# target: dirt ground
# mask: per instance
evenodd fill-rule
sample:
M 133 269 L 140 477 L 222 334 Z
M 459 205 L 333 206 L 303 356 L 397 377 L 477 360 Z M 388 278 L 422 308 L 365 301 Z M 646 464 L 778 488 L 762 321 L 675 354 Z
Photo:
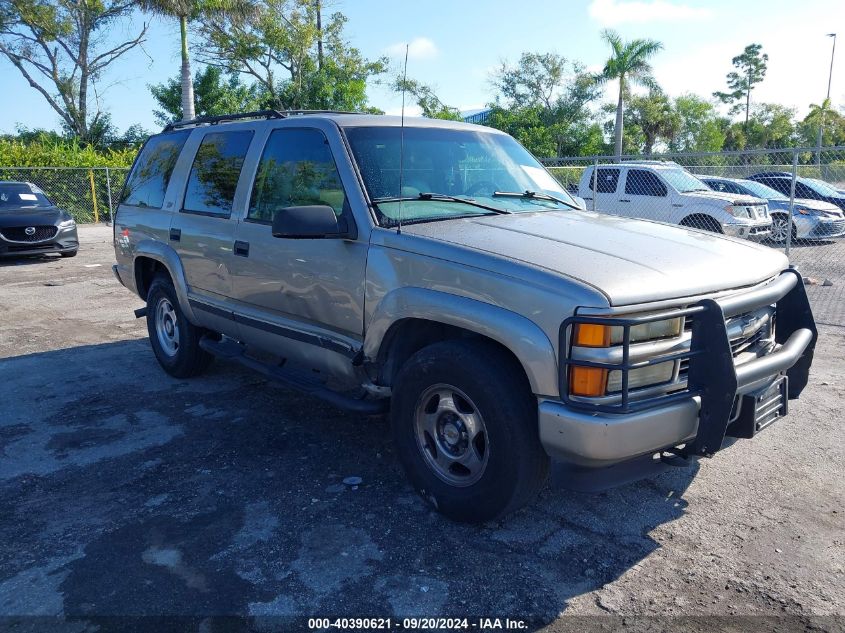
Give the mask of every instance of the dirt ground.
M 408 486 L 394 457 L 385 420 L 344 413 L 221 361 L 206 376 L 186 382 L 168 377 L 158 366 L 147 344 L 145 323 L 131 313 L 143 304 L 113 279 L 110 228 L 83 227 L 79 257 L 0 262 L 0 612 L 0 628 L 23 630 L 291 630 L 308 628 L 297 616 L 391 617 L 394 630 L 404 616 L 470 617 L 470 629 L 481 630 L 479 617 L 521 619 L 530 630 L 845 630 L 845 425 L 845 327 L 823 325 L 810 385 L 787 417 L 751 441 L 741 441 L 689 469 L 672 469 L 654 478 L 598 494 L 575 493 L 553 485 L 532 506 L 498 523 L 478 527 L 455 525 L 429 510 Z M 364 481 L 354 488 L 341 483 L 349 475 Z M 188 619 L 149 620 L 139 616 L 181 616 Z M 210 616 L 253 616 L 245 619 L 214 619 Z

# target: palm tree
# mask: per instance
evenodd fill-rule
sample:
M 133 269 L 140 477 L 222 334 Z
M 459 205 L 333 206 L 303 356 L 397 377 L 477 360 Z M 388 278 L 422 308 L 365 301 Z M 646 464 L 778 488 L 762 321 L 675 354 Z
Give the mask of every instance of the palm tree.
M 652 69 L 648 60 L 664 47 L 661 42 L 645 39 L 635 39 L 626 43 L 614 30 L 603 30 L 602 37 L 612 48 L 612 55 L 607 61 L 603 70 L 597 79 L 601 82 L 606 82 L 615 79 L 619 79 L 619 90 L 614 134 L 615 138 L 615 154 L 618 160 L 622 153 L 624 93 L 628 84 L 639 84 L 651 87 L 657 84 L 651 75 Z
M 239 16 L 245 17 L 253 12 L 253 4 L 248 0 L 139 0 L 139 4 L 142 9 L 154 14 L 179 20 L 181 41 L 181 86 L 182 116 L 183 120 L 189 120 L 195 118 L 194 94 L 190 63 L 188 44 L 188 22 L 199 18 L 204 15 L 234 14 Z

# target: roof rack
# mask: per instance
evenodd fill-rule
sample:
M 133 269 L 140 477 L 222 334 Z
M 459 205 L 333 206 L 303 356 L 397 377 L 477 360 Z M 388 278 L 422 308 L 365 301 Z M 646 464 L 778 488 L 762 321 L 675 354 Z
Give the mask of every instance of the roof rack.
M 166 132 L 190 126 L 209 125 L 214 125 L 225 122 L 229 122 L 250 119 L 279 119 L 294 115 L 318 114 L 322 113 L 329 114 L 365 114 L 360 112 L 333 110 L 308 110 L 302 109 L 281 111 L 273 109 L 262 110 L 240 113 L 201 117 L 189 120 L 176 122 L 168 124 L 162 131 Z

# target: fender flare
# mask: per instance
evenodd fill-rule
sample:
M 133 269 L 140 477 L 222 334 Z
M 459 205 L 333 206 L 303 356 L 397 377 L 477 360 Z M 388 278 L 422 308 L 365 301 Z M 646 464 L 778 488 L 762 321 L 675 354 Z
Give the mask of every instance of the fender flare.
M 553 344 L 545 332 L 534 322 L 519 314 L 497 306 L 457 295 L 415 287 L 404 287 L 389 292 L 379 303 L 370 319 L 365 336 L 363 350 L 365 357 L 371 359 L 377 358 L 386 334 L 392 325 L 404 319 L 415 318 L 455 326 L 479 334 L 496 341 L 511 351 L 521 364 L 534 394 L 548 396 L 559 396 L 558 364 Z
M 680 225 L 682 221 L 691 216 L 698 215 L 707 216 L 711 218 L 722 227 L 730 217 L 724 210 L 719 210 L 718 215 L 712 206 L 705 204 L 695 204 L 690 206 L 685 206 L 681 209 L 676 210 L 681 212 L 673 219 L 676 224 Z
M 188 298 L 188 287 L 182 263 L 176 251 L 170 246 L 154 240 L 145 240 L 137 244 L 133 259 L 133 280 L 138 291 L 138 284 L 136 260 L 140 257 L 146 257 L 159 262 L 167 269 L 174 283 L 174 287 L 181 310 L 193 324 L 197 322 Z

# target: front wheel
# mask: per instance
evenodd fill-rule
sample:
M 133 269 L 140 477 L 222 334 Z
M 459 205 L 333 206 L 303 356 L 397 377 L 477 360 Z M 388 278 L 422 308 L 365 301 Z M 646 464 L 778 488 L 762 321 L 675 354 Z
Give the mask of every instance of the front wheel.
M 772 217 L 771 240 L 776 243 L 780 244 L 785 243 L 790 232 L 788 216 L 781 214 L 773 214 Z M 796 242 L 797 236 L 796 228 L 793 224 L 791 231 L 792 231 L 792 242 Z
M 487 342 L 461 340 L 436 343 L 418 352 L 406 362 L 395 381 L 391 409 L 391 424 L 399 458 L 410 480 L 422 497 L 450 519 L 466 522 L 482 522 L 498 518 L 528 503 L 542 487 L 548 473 L 549 459 L 540 445 L 537 427 L 537 405 L 521 369 L 506 352 Z
M 188 321 L 181 309 L 172 282 L 166 276 L 160 275 L 154 279 L 149 290 L 147 300 L 147 323 L 149 339 L 155 355 L 163 369 L 172 376 L 179 378 L 188 378 L 202 373 L 212 362 L 213 356 L 200 347 L 199 341 L 206 332 Z

